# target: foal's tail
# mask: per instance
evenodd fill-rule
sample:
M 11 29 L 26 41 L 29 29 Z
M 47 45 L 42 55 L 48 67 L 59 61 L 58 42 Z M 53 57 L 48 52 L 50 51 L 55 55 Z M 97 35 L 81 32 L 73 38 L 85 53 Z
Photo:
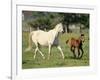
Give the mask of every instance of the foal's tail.
M 25 49 L 25 52 L 30 51 L 32 47 L 32 37 L 33 33 L 32 31 L 29 35 L 28 46 L 29 47 Z
M 69 40 L 66 40 L 66 44 L 68 44 Z

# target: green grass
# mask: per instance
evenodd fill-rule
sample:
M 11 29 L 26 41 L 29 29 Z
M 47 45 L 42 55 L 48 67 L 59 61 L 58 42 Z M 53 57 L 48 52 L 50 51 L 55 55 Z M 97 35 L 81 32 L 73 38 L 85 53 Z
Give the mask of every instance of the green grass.
M 65 41 L 71 37 L 77 37 L 81 34 L 75 33 L 71 33 L 67 34 L 69 33 L 65 33 L 61 35 L 60 34 L 59 41 L 60 39 L 60 44 L 64 53 L 65 57 L 65 59 L 63 60 L 61 55 L 60 52 L 55 48 L 57 47 L 53 47 L 51 53 L 50 60 L 47 60 L 48 52 L 48 47 L 41 47 L 41 49 L 46 58 L 44 61 L 39 53 L 37 53 L 35 61 L 33 58 L 34 54 L 35 45 L 33 43 L 33 50 L 32 50 L 28 52 L 24 52 L 24 51 L 28 46 L 28 37 L 29 33 L 27 32 L 23 32 L 22 35 L 22 40 L 23 38 L 22 43 L 22 50 L 23 48 L 22 55 L 22 67 L 23 69 L 38 68 L 58 67 L 67 67 L 82 66 L 89 66 L 89 41 L 88 39 L 89 35 L 86 31 L 85 36 L 85 41 L 83 47 L 84 53 L 82 58 L 80 59 L 74 59 L 73 56 L 72 52 L 71 52 L 69 47 L 67 47 L 69 46 L 65 44 Z

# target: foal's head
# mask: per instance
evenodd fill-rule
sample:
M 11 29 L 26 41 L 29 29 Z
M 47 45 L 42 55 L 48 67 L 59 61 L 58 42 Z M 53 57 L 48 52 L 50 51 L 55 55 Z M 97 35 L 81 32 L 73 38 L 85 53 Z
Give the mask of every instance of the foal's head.
M 85 40 L 84 34 L 82 34 L 80 35 L 80 39 L 83 43 Z

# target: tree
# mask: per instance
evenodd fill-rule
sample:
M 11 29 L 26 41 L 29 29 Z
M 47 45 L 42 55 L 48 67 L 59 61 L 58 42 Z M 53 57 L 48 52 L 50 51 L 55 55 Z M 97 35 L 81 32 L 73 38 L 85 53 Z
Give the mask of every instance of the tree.
M 29 25 L 35 28 L 43 29 L 47 30 L 45 29 L 48 29 L 54 28 L 55 25 L 59 23 L 62 19 L 61 15 L 59 13 L 55 13 L 41 12 L 36 12 L 34 13 L 33 11 L 33 16 L 36 16 L 32 18 L 34 19 L 33 20 L 29 20 L 28 23 Z
M 80 24 L 80 33 L 81 31 L 82 27 L 81 29 L 81 24 L 85 25 L 87 29 L 88 27 L 89 29 L 89 14 L 85 14 L 77 13 L 62 13 L 62 14 L 64 17 L 63 22 L 66 26 L 68 34 L 70 32 L 69 25 L 70 24 L 74 24 L 72 23 L 77 24 L 75 23 Z
M 63 13 L 49 12 L 37 12 L 34 11 L 34 13 L 33 11 L 31 16 L 32 18 L 28 20 L 27 19 L 27 23 L 32 27 L 36 29 L 40 29 L 45 30 L 43 29 L 48 30 L 54 28 L 56 24 L 57 24 L 61 22 L 66 26 L 64 28 L 66 29 L 63 29 L 68 31 L 66 32 L 70 32 L 69 25 L 75 23 L 75 24 L 78 23 L 83 24 L 87 27 L 84 28 L 89 28 L 89 14 L 75 13 Z M 80 27 L 80 32 L 81 30 L 81 25 Z

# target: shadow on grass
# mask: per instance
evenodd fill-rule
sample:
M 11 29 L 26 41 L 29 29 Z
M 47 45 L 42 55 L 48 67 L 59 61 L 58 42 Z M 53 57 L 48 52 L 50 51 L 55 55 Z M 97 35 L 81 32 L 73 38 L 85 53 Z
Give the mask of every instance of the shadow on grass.
M 22 64 L 26 64 L 27 62 L 26 61 L 22 61 Z
M 83 58 L 76 58 L 72 56 L 67 56 L 69 57 L 65 56 L 65 59 L 74 59 L 79 60 Z
M 32 64 L 37 65 L 41 65 L 41 63 L 36 61 L 30 60 L 25 60 L 21 62 L 23 63 L 21 64 Z
M 65 59 L 77 59 L 75 57 L 71 56 L 65 56 Z
M 58 66 L 64 66 L 65 64 L 65 62 L 60 62 L 55 64 Z

